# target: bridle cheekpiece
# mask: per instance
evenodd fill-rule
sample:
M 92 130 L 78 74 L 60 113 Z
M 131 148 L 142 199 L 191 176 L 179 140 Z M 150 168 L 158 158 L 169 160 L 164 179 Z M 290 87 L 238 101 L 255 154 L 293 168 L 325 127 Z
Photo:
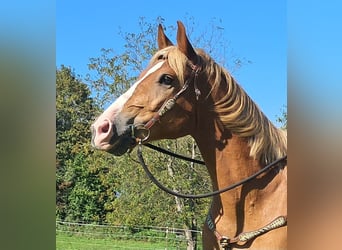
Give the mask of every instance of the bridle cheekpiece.
M 131 124 L 131 136 L 138 140 L 139 144 L 145 141 L 149 138 L 150 133 L 150 129 L 156 122 L 160 120 L 161 117 L 175 106 L 177 100 L 188 88 L 191 81 L 195 82 L 194 83 L 194 88 L 197 101 L 201 93 L 197 86 L 197 78 L 202 69 L 201 63 L 201 59 L 198 55 L 198 63 L 194 64 L 190 61 L 187 62 L 187 64 L 192 70 L 189 78 L 185 82 L 181 89 L 171 98 L 165 101 L 164 103 L 154 115 L 145 125 L 141 124 L 137 125 Z

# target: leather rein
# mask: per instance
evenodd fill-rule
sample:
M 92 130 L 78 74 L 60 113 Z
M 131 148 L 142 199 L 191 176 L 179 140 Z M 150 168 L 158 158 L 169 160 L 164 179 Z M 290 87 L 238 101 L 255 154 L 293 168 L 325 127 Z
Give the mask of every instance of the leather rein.
M 139 142 L 137 152 L 138 159 L 140 164 L 143 168 L 146 174 L 153 183 L 161 189 L 167 193 L 176 196 L 180 198 L 186 198 L 195 199 L 206 198 L 220 194 L 226 192 L 246 183 L 272 168 L 279 163 L 286 160 L 288 156 L 285 156 L 274 161 L 252 175 L 238 182 L 221 189 L 208 193 L 195 195 L 191 194 L 184 194 L 177 192 L 173 191 L 173 190 L 166 187 L 157 180 L 151 172 L 146 164 L 142 154 L 142 144 L 152 149 L 165 153 L 166 150 L 151 144 L 143 144 Z M 172 156 L 183 159 L 188 157 L 181 156 L 171 152 L 168 152 L 167 154 L 171 153 Z M 188 161 L 194 162 L 193 159 Z M 199 163 L 201 164 L 201 160 Z
M 146 164 L 142 154 L 142 145 L 149 147 L 149 148 L 174 157 L 191 162 L 203 165 L 206 164 L 202 161 L 183 156 L 177 154 L 161 148 L 152 144 L 148 143 L 143 144 L 148 138 L 150 133 L 150 129 L 165 113 L 173 108 L 176 103 L 176 101 L 183 92 L 188 89 L 190 81 L 193 81 L 195 90 L 196 97 L 197 101 L 200 94 L 201 94 L 196 84 L 196 79 L 202 67 L 194 64 L 189 61 L 188 64 L 192 70 L 190 77 L 186 80 L 182 88 L 171 98 L 166 101 L 152 118 L 144 125 L 131 125 L 131 136 L 138 141 L 137 156 L 140 164 L 143 168 L 146 174 L 153 183 L 165 192 L 178 197 L 183 198 L 197 199 L 211 197 L 228 191 L 246 183 L 272 168 L 281 162 L 286 161 L 287 155 L 274 161 L 252 175 L 236 183 L 219 190 L 203 194 L 194 195 L 190 194 L 182 194 L 174 191 L 166 187 L 157 180 L 151 172 Z M 201 57 L 198 57 L 199 62 Z

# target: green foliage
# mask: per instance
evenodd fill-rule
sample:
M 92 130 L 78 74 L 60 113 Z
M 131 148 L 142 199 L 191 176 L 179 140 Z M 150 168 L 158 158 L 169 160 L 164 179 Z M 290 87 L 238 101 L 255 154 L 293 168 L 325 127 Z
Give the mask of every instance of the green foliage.
M 87 86 L 75 77 L 71 69 L 63 66 L 58 70 L 56 72 L 56 132 L 57 160 L 61 162 L 61 164 L 67 159 L 74 157 L 79 152 L 89 151 L 85 145 L 89 145 L 89 139 L 91 135 L 89 129 L 90 123 L 93 119 L 96 108 L 94 106 L 93 101 L 90 97 L 90 92 Z
M 111 224 L 138 225 L 148 225 L 169 226 L 191 228 L 191 223 L 193 219 L 203 222 L 209 206 L 210 199 L 200 200 L 180 199 L 165 193 L 159 189 L 147 178 L 140 165 L 127 158 L 124 164 L 113 169 L 117 174 L 118 179 L 122 181 L 119 192 L 120 196 L 108 205 L 114 211 L 107 213 L 107 222 Z M 192 193 L 208 192 L 211 187 L 209 178 L 205 167 L 201 165 L 191 164 L 148 149 L 144 148 L 143 154 L 147 164 L 158 180 L 168 187 L 183 193 Z M 162 147 L 173 151 L 182 154 L 192 155 L 193 139 L 189 137 L 185 137 L 177 140 L 165 140 L 155 143 Z M 194 156 L 199 159 L 199 152 L 195 150 Z M 135 158 L 135 149 L 131 154 L 132 158 Z
M 287 129 L 287 110 L 285 106 L 282 110 L 282 112 L 281 116 L 277 117 L 277 120 L 275 120 L 281 124 L 283 125 L 281 126 L 283 129 Z
M 68 169 L 73 167 L 73 163 L 79 161 L 78 156 L 80 153 L 85 156 L 91 153 L 89 139 L 91 136 L 89 127 L 94 115 L 96 109 L 90 96 L 90 92 L 86 84 L 81 82 L 68 67 L 61 66 L 61 68 L 56 70 L 56 207 L 57 205 L 56 212 L 58 217 L 63 218 L 67 215 L 68 196 L 70 191 L 70 187 L 73 183 L 72 180 L 68 180 L 65 175 L 68 171 Z
M 71 221 L 83 221 L 89 223 L 95 222 L 99 222 L 103 221 L 103 215 L 104 211 L 103 207 L 102 190 L 101 182 L 99 176 L 101 169 L 95 166 L 92 169 L 84 155 L 80 153 L 68 164 L 68 168 L 65 174 L 65 178 L 71 183 L 71 191 L 67 199 L 68 203 L 67 214 L 66 220 Z

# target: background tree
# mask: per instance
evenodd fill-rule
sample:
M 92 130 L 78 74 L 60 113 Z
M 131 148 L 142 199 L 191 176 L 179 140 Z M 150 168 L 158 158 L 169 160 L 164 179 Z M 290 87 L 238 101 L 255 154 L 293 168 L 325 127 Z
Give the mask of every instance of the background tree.
M 67 214 L 68 193 L 70 192 L 73 181 L 65 179 L 65 175 L 75 159 L 81 155 L 85 156 L 91 153 L 91 149 L 89 143 L 89 138 L 91 138 L 89 127 L 95 112 L 97 110 L 90 95 L 90 92 L 86 84 L 82 83 L 74 74 L 71 69 L 62 65 L 61 68 L 56 70 L 56 207 L 56 213 L 59 218 L 65 218 Z
M 282 112 L 281 115 L 282 116 L 278 116 L 276 121 L 280 123 L 281 124 L 281 128 L 286 129 L 287 129 L 287 108 L 288 107 L 284 106 L 281 112 Z

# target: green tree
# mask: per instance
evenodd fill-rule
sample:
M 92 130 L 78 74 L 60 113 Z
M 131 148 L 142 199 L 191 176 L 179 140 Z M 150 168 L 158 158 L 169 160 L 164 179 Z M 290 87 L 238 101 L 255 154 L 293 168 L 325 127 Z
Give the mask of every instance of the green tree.
M 115 191 L 116 185 L 113 185 L 108 178 L 109 164 L 115 164 L 113 159 L 104 158 L 102 154 L 96 153 L 85 156 L 82 152 L 78 154 L 67 163 L 67 169 L 63 178 L 70 183 L 70 188 L 67 199 L 66 215 L 65 220 L 89 223 L 102 223 L 106 222 L 106 213 L 111 210 L 105 205 L 116 198 Z
M 65 178 L 65 174 L 72 161 L 81 153 L 84 155 L 88 155 L 91 151 L 89 140 L 91 136 L 89 127 L 96 110 L 92 98 L 90 98 L 90 92 L 86 84 L 82 83 L 75 75 L 71 69 L 62 65 L 61 68 L 56 70 L 56 204 L 57 208 L 56 213 L 59 218 L 65 218 L 66 214 L 67 198 L 70 191 L 70 187 L 74 184 Z

